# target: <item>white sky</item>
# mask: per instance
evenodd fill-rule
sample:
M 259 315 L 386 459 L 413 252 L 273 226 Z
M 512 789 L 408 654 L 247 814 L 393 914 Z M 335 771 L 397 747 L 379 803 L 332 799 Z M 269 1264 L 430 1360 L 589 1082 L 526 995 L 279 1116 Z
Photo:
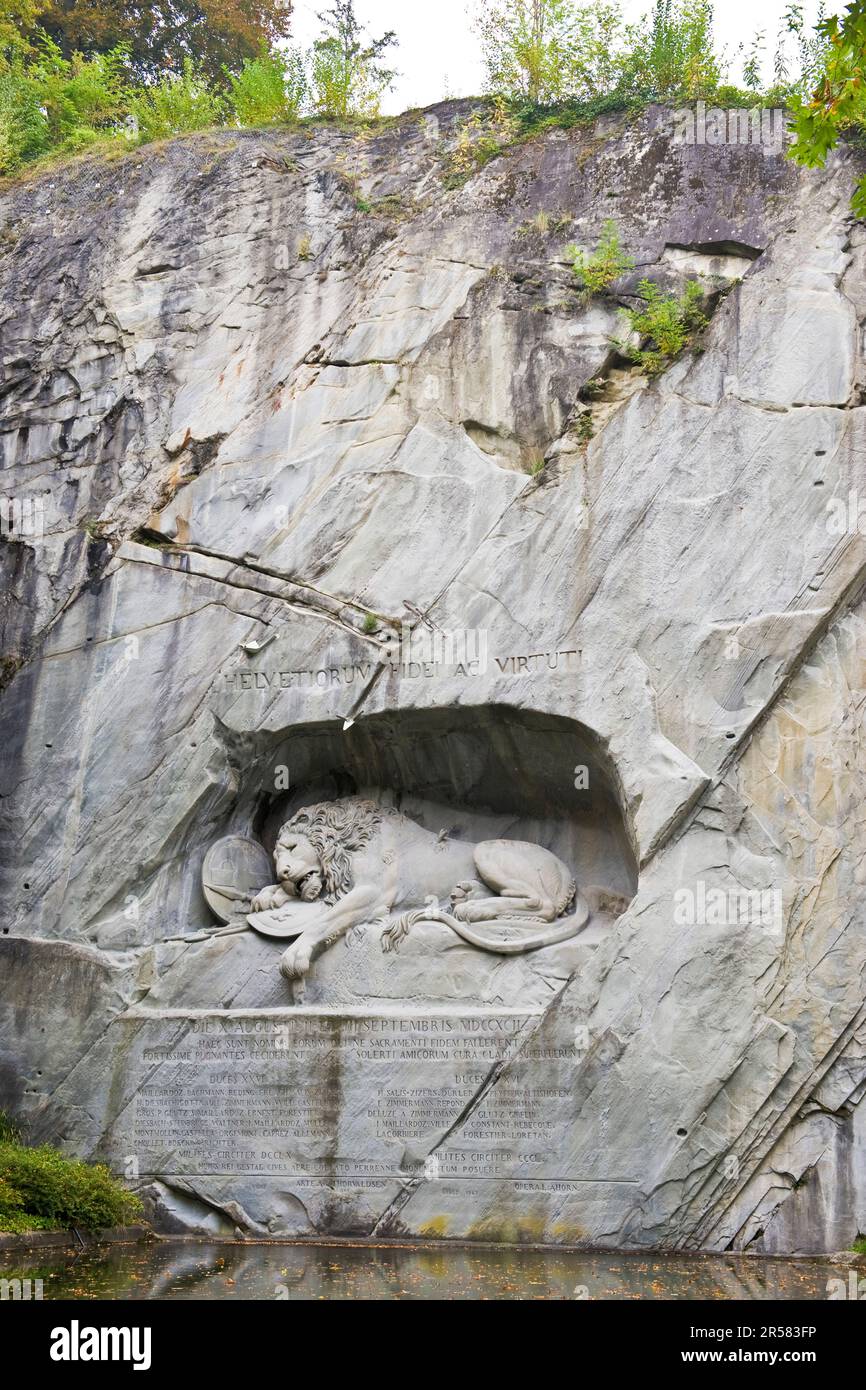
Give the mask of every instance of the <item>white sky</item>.
M 383 111 L 387 114 L 398 113 L 410 107 L 429 105 L 447 96 L 479 95 L 484 85 L 477 40 L 471 31 L 468 13 L 469 0 L 356 0 L 356 12 L 377 38 L 390 28 L 397 31 L 400 43 L 393 56 L 393 65 L 401 70 L 395 89 L 384 98 Z M 787 6 L 787 0 L 719 0 L 716 6 L 717 46 L 725 46 L 732 56 L 741 42 L 749 49 L 755 32 L 765 29 L 768 78 L 780 19 Z M 294 39 L 306 48 L 321 30 L 316 12 L 329 8 L 330 0 L 294 0 Z M 652 0 L 625 0 L 623 7 L 628 19 L 635 19 L 652 8 Z M 807 20 L 812 23 L 817 9 L 817 0 L 801 0 Z M 830 13 L 843 11 L 845 0 L 831 0 L 827 7 Z M 731 68 L 731 80 L 740 81 L 741 60 L 735 60 Z

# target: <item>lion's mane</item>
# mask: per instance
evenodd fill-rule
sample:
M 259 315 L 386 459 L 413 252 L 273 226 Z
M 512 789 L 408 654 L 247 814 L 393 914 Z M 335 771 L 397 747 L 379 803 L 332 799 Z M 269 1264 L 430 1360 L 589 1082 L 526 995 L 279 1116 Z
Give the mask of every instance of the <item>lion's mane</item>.
M 294 835 L 302 835 L 310 841 L 319 856 L 322 868 L 324 887 L 323 900 L 331 906 L 354 887 L 350 857 L 368 845 L 385 817 L 399 817 L 399 812 L 378 806 L 373 801 L 360 798 L 347 798 L 304 808 L 282 827 L 274 853 L 285 847 L 286 840 Z

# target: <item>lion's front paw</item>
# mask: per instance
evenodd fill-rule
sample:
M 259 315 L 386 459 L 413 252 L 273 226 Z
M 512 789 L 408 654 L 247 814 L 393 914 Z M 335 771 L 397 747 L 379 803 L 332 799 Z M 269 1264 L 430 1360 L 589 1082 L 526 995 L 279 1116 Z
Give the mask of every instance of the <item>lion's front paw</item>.
M 298 941 L 282 955 L 280 970 L 286 979 L 291 980 L 301 979 L 309 970 L 311 963 L 311 947 Z
M 284 905 L 285 895 L 279 886 L 272 886 L 264 889 L 254 898 L 251 904 L 251 912 L 256 913 L 274 910 L 280 906 Z

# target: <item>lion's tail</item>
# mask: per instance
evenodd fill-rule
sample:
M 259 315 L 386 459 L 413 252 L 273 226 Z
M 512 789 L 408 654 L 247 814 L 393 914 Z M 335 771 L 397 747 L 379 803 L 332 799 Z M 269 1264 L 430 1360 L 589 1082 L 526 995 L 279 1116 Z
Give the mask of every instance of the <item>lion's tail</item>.
M 470 925 L 441 909 L 427 907 L 404 914 L 383 935 L 383 950 L 392 951 L 416 924 L 423 922 L 438 922 L 448 927 L 468 943 L 483 950 L 506 955 L 517 955 L 563 942 L 578 934 L 587 923 L 590 913 L 589 907 L 578 892 L 575 898 L 575 912 L 546 925 L 546 930 L 529 935 L 508 937 L 495 934 L 504 931 L 523 931 L 529 925 L 543 922 L 541 918 L 494 919 Z

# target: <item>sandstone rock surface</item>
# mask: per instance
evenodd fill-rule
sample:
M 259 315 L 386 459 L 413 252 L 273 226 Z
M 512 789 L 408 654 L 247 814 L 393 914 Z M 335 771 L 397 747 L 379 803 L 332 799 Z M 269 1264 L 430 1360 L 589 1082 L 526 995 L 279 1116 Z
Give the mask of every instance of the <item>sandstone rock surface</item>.
M 0 1102 L 42 1136 L 109 1161 L 141 1184 L 162 1228 L 214 1234 L 401 1234 L 638 1247 L 819 1251 L 843 1248 L 866 1230 L 866 750 L 866 553 L 857 503 L 864 481 L 866 235 L 848 211 L 857 158 L 844 150 L 813 172 L 759 147 L 675 145 L 661 110 L 519 142 L 453 189 L 446 177 L 467 103 L 449 103 L 371 132 L 247 133 L 191 138 L 105 165 L 85 161 L 2 191 L 2 492 L 40 504 L 45 535 L 0 540 L 3 583 L 0 781 Z M 200 890 L 203 856 L 221 836 L 255 836 L 270 850 L 281 819 L 300 805 L 357 792 L 402 809 L 437 834 L 530 840 L 556 852 L 594 893 L 591 927 L 574 941 L 517 959 L 485 956 L 431 922 L 387 957 L 374 922 L 316 960 L 301 995 L 278 974 L 279 947 L 244 928 L 219 929 Z M 701 346 L 649 381 L 616 357 L 617 303 L 579 297 L 563 247 L 593 243 L 611 215 L 637 268 L 619 287 L 624 304 L 644 274 L 673 289 L 697 272 L 719 300 Z M 476 646 L 447 660 L 426 651 L 438 632 Z M 588 383 L 597 379 L 591 440 L 578 426 Z

